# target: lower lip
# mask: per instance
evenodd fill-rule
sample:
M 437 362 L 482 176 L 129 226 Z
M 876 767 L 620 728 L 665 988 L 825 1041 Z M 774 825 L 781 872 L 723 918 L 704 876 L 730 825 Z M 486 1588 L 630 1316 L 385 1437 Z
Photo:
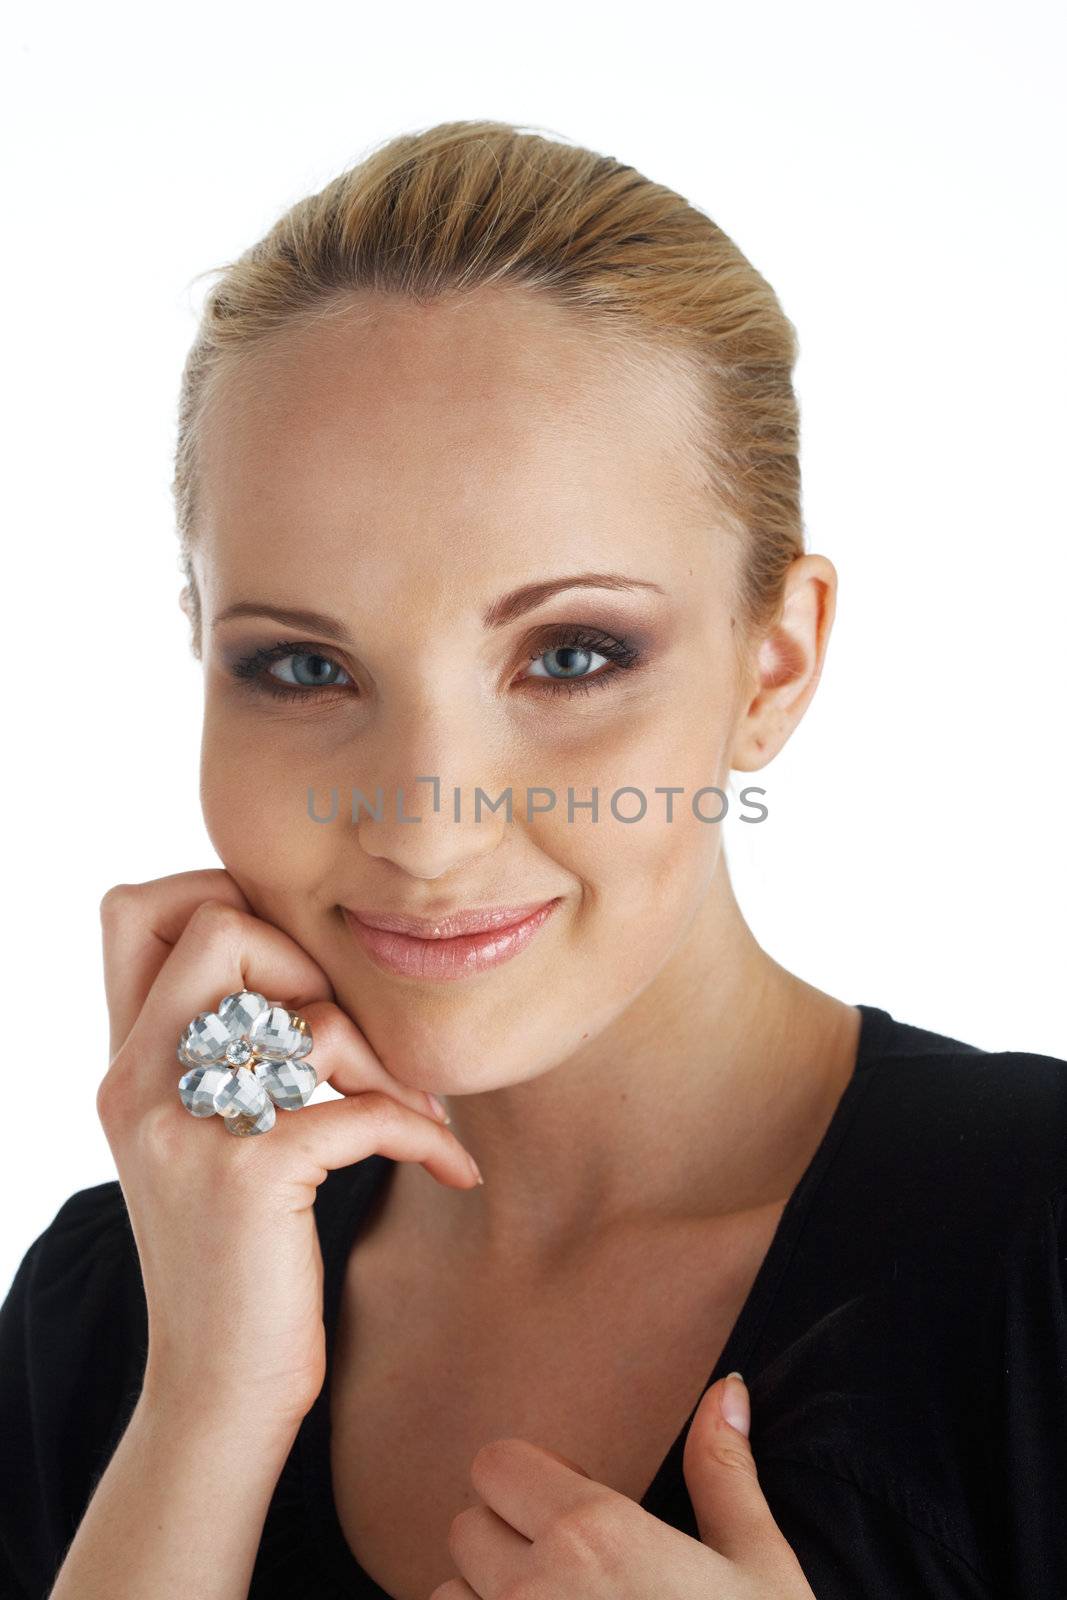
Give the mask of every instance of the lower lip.
M 444 981 L 460 979 L 502 964 L 523 950 L 560 902 L 553 899 L 520 923 L 480 933 L 441 939 L 424 939 L 391 931 L 372 928 L 361 922 L 346 908 L 345 917 L 348 925 L 375 964 L 384 970 L 406 977 Z

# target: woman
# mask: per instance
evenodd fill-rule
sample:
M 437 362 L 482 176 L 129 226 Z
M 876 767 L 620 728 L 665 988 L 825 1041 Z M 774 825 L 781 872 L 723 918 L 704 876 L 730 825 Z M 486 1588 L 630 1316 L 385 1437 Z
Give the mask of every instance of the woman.
M 120 1179 L 74 1194 L 28 1251 L 3 1309 L 4 1574 L 10 1594 L 66 1600 L 364 1595 L 409 1600 L 693 1600 L 1056 1595 L 1067 1591 L 1067 1546 L 1059 1512 L 1067 1470 L 1067 1336 L 1064 1312 L 1067 1074 L 1056 1058 L 986 1051 L 819 992 L 762 950 L 734 901 L 719 826 L 731 771 L 757 772 L 783 747 L 816 691 L 835 609 L 835 567 L 802 547 L 793 329 L 768 284 L 706 215 L 614 159 L 486 121 L 399 137 L 291 211 L 214 286 L 184 375 L 175 486 L 193 648 L 205 668 L 202 807 L 223 867 L 112 889 L 101 904 L 112 1054 L 97 1100 Z M 278 1003 L 304 1017 L 317 1073 L 340 1094 L 285 1116 L 228 1103 L 230 1126 L 194 1125 L 193 1039 L 226 1006 Z

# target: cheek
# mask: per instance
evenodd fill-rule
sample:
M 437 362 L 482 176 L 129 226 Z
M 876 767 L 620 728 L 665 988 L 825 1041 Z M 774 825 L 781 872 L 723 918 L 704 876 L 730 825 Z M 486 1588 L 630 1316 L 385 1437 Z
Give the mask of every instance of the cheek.
M 242 887 L 253 883 L 272 891 L 309 890 L 326 874 L 336 847 L 336 827 L 314 823 L 308 812 L 308 778 L 300 764 L 287 757 L 280 738 L 272 749 L 271 729 L 266 724 L 250 731 L 234 725 L 234 719 L 207 716 L 201 748 L 200 801 L 207 832 L 222 863 Z M 320 809 L 327 806 L 329 797 L 320 791 L 315 800 Z
M 718 864 L 722 841 L 721 825 L 697 821 L 690 806 L 688 793 L 675 797 L 673 820 L 666 821 L 664 797 L 648 793 L 649 806 L 641 820 L 623 824 L 602 805 L 599 820 L 559 824 L 551 844 L 542 844 L 582 885 L 582 904 L 575 930 L 585 986 L 592 970 L 603 999 L 611 1004 L 643 987 L 671 957 L 705 901 Z M 636 796 L 628 794 L 620 799 L 619 811 L 636 815 L 640 808 Z M 714 816 L 719 808 L 713 795 L 703 799 L 707 815 Z
M 597 749 L 574 750 L 548 781 L 557 796 L 554 810 L 537 819 L 530 832 L 538 849 L 559 864 L 582 887 L 581 905 L 574 927 L 574 993 L 563 980 L 559 991 L 589 1012 L 593 1030 L 604 1025 L 657 974 L 686 935 L 707 896 L 722 848 L 722 824 L 703 821 L 693 812 L 693 795 L 713 785 L 726 791 L 729 717 L 713 706 L 670 708 L 661 704 L 654 715 L 642 713 L 597 741 Z M 713 793 L 698 801 L 703 817 L 716 817 L 722 804 Z M 595 786 L 598 798 L 597 820 L 578 802 L 590 800 Z M 574 790 L 574 821 L 568 821 L 567 785 Z M 590 997 L 590 974 L 595 974 L 596 1002 Z M 621 822 L 611 808 L 613 794 L 619 816 L 637 820 Z M 682 791 L 669 796 L 659 791 L 668 788 Z
M 729 776 L 726 758 L 730 735 L 729 708 L 706 700 L 697 705 L 678 697 L 673 702 L 664 697 L 612 722 L 594 739 L 576 743 L 553 764 L 552 775 L 542 781 L 556 794 L 555 807 L 534 820 L 531 830 L 538 846 L 583 881 L 594 898 L 607 898 L 622 917 L 649 909 L 657 922 L 700 899 L 713 872 L 720 848 L 721 826 L 694 815 L 693 796 L 712 785 L 724 790 Z M 697 805 L 702 816 L 715 817 L 723 803 L 712 793 L 701 797 Z M 568 820 L 568 791 L 573 790 L 573 820 Z M 588 803 L 597 794 L 596 821 Z

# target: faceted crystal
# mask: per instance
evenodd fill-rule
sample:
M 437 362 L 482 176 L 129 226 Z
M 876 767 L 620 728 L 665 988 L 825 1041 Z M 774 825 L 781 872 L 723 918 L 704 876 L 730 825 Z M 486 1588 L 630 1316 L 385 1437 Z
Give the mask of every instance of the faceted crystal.
M 195 1067 L 183 1075 L 179 1082 L 179 1092 L 183 1103 L 194 1116 L 205 1117 L 214 1114 L 216 1109 L 214 1098 L 219 1089 L 223 1087 L 232 1074 L 227 1068 L 212 1065 Z
M 206 1064 L 218 1062 L 223 1058 L 226 1046 L 232 1036 L 225 1023 L 214 1012 L 202 1012 L 189 1023 L 181 1038 L 181 1045 L 185 1053 L 183 1059 L 196 1064 Z
M 225 1116 L 243 1114 L 256 1118 L 262 1113 L 268 1097 L 264 1088 L 248 1068 L 242 1067 L 228 1074 L 228 1078 L 217 1090 L 214 1097 L 215 1110 Z
M 244 1066 L 251 1060 L 253 1052 L 251 1046 L 244 1037 L 230 1041 L 226 1048 L 225 1055 L 226 1062 L 232 1067 Z
M 227 1027 L 231 1038 L 236 1038 L 248 1034 L 253 1022 L 257 1016 L 269 1009 L 269 1004 L 262 994 L 245 989 L 225 997 L 220 1003 L 216 1013 Z
M 295 1013 L 290 1013 L 291 1026 L 302 1035 L 301 1043 L 292 1053 L 292 1059 L 299 1060 L 307 1056 L 313 1047 L 313 1042 L 310 1027 L 303 1017 Z
M 276 1120 L 275 1106 L 268 1097 L 263 1111 L 256 1117 L 241 1113 L 226 1115 L 223 1119 L 229 1132 L 239 1136 L 246 1136 L 264 1133 L 272 1128 Z
M 307 1104 L 318 1083 L 317 1071 L 312 1064 L 294 1060 L 288 1060 L 281 1062 L 265 1061 L 257 1064 L 254 1070 L 255 1077 L 264 1087 L 275 1105 L 283 1109 L 295 1110 Z
M 290 1014 L 286 1008 L 276 1005 L 258 1015 L 254 1020 L 249 1031 L 249 1038 L 257 1055 L 271 1061 L 281 1061 L 293 1056 L 303 1043 L 304 1035 L 292 1025 Z

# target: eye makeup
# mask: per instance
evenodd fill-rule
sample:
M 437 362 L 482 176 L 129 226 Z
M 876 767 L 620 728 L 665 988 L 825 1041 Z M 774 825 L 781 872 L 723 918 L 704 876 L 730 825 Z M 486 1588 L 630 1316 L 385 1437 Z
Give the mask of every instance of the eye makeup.
M 238 685 L 252 693 L 280 700 L 315 700 L 355 690 L 346 670 L 325 647 L 303 640 L 283 639 L 228 658 L 226 671 Z M 545 624 L 529 633 L 522 644 L 527 666 L 533 666 L 561 651 L 602 658 L 602 663 L 576 676 L 560 676 L 551 671 L 523 674 L 515 680 L 538 694 L 587 694 L 595 688 L 607 687 L 622 674 L 642 665 L 645 652 L 637 640 L 583 624 Z M 345 681 L 303 685 L 283 681 L 270 669 L 280 662 L 300 658 L 337 671 Z

